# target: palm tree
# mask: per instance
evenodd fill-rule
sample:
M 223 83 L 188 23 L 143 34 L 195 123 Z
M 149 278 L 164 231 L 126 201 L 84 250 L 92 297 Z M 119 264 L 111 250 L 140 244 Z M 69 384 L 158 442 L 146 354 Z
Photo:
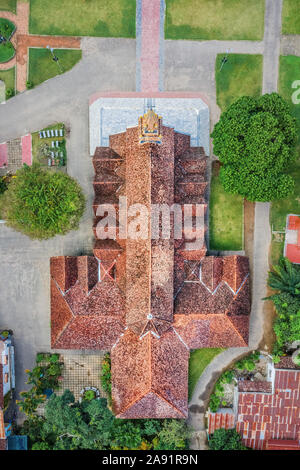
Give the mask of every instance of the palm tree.
M 286 258 L 280 258 L 278 265 L 273 266 L 273 271 L 269 271 L 268 284 L 272 289 L 282 292 L 286 292 L 294 296 L 300 296 L 300 265 L 293 264 L 291 261 Z

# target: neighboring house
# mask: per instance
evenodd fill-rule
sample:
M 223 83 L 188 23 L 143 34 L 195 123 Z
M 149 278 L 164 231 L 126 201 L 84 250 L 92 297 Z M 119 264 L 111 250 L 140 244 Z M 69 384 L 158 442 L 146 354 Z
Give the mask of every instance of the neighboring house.
M 194 233 L 190 225 L 175 239 L 174 234 L 168 239 L 148 237 L 136 240 L 123 237 L 117 224 L 115 239 L 98 239 L 97 226 L 104 214 L 96 215 L 100 204 L 109 204 L 119 210 L 119 196 L 126 196 L 128 206 L 142 203 L 150 211 L 153 204 L 179 205 L 181 218 L 185 215 L 186 203 L 196 212 L 196 205 L 205 214 L 207 206 L 206 156 L 203 147 L 190 147 L 190 136 L 176 132 L 171 128 L 163 126 L 161 119 L 151 110 L 139 120 L 139 126 L 130 128 L 125 132 L 110 136 L 110 147 L 97 147 L 93 160 L 95 171 L 94 187 L 95 197 L 93 206 L 95 214 L 94 229 L 95 235 L 94 256 L 69 257 L 65 256 L 51 258 L 51 344 L 54 349 L 82 349 L 109 350 L 111 354 L 112 392 L 113 409 L 118 418 L 188 418 L 188 367 L 190 350 L 205 347 L 245 347 L 248 343 L 250 304 L 249 260 L 242 256 L 215 257 L 206 255 L 205 226 Z M 108 219 L 108 229 L 114 228 L 115 216 Z M 170 226 L 174 233 L 174 219 Z
M 208 433 L 212 434 L 216 429 L 236 427 L 237 431 L 241 434 L 244 445 L 257 450 L 300 450 L 300 369 L 293 362 L 290 357 L 285 357 L 277 364 L 269 366 L 268 381 L 253 381 L 247 380 L 239 382 L 235 390 L 235 405 L 233 410 L 220 409 L 217 413 L 208 413 Z M 234 413 L 234 425 L 232 425 L 232 413 L 229 421 L 218 417 L 226 416 L 227 412 Z
M 12 391 L 15 387 L 14 351 L 11 339 L 11 335 L 4 332 L 0 336 L 0 450 L 6 450 L 7 446 L 7 437 L 11 435 L 12 429 L 11 423 L 5 423 L 5 416 L 4 418 L 5 411 L 10 402 Z
M 289 214 L 287 217 L 285 236 L 284 255 L 286 257 L 293 263 L 300 264 L 300 215 Z

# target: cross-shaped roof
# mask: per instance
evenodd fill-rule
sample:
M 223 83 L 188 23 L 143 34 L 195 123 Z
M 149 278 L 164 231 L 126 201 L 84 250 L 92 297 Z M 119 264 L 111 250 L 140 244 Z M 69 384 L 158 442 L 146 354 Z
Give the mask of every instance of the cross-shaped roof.
M 103 216 L 96 215 L 99 204 L 109 203 L 118 210 L 118 196 L 126 196 L 128 207 L 138 203 L 151 210 L 152 204 L 179 204 L 184 216 L 185 204 L 200 205 L 206 212 L 206 157 L 202 148 L 190 147 L 190 137 L 176 132 L 172 129 L 161 125 L 161 144 L 139 143 L 139 127 L 128 128 L 126 132 L 110 136 L 110 148 L 97 147 L 93 160 L 95 169 L 94 230 L 96 238 L 93 256 L 51 258 L 51 323 L 52 347 L 58 349 L 92 349 L 111 351 L 113 409 L 117 416 L 123 418 L 186 418 L 188 411 L 188 365 L 190 349 L 206 347 L 240 347 L 247 346 L 250 306 L 249 269 L 248 258 L 241 256 L 218 257 L 206 256 L 206 246 L 203 236 L 205 229 L 194 234 L 189 230 L 184 232 L 181 239 L 150 239 L 133 239 L 120 237 L 120 226 L 116 226 L 116 239 L 97 240 L 97 225 Z M 192 246 L 195 236 L 198 243 Z M 116 218 L 110 217 L 110 224 Z

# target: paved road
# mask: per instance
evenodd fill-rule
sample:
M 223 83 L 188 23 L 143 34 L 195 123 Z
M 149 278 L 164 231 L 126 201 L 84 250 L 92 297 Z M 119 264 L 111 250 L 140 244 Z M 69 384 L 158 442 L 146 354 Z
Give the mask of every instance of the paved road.
M 64 237 L 58 236 L 48 241 L 33 241 L 1 224 L 0 229 L 0 327 L 13 328 L 16 350 L 16 374 L 17 378 L 16 389 L 17 393 L 24 388 L 25 376 L 24 369 L 32 367 L 36 351 L 50 350 L 50 309 L 49 286 L 49 257 L 56 255 L 73 255 L 90 253 L 93 243 L 91 202 L 93 188 L 91 183 L 93 175 L 91 159 L 88 150 L 88 102 L 90 94 L 100 91 L 135 91 L 135 40 L 92 38 L 86 38 L 82 40 L 83 58 L 72 70 L 45 83 L 32 90 L 22 93 L 6 103 L 0 105 L 0 131 L 1 141 L 18 137 L 27 133 L 38 130 L 54 122 L 64 122 L 71 130 L 68 142 L 68 173 L 77 179 L 83 188 L 87 198 L 87 208 L 78 231 L 70 233 Z

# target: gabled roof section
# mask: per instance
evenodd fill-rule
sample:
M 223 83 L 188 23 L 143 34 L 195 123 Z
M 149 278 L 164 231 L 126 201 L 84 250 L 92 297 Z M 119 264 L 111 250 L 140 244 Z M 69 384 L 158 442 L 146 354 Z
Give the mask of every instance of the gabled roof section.
M 187 418 L 187 386 L 189 350 L 173 330 L 169 331 L 159 339 L 149 331 L 144 337 L 138 338 L 128 329 L 124 335 L 111 351 L 112 373 L 112 386 L 113 408 L 118 418 L 140 418 L 142 413 L 142 417 L 161 418 Z
M 228 317 L 225 315 L 199 315 L 195 314 L 189 315 L 180 315 L 176 314 L 174 318 L 174 328 L 184 343 L 191 349 L 223 347 L 246 347 L 248 339 L 249 321 L 248 317 Z
M 89 256 L 75 257 L 58 257 L 51 260 L 51 344 L 53 348 L 66 349 L 110 349 L 124 329 L 124 295 L 115 281 L 109 275 L 99 282 L 99 263 L 96 258 Z M 59 266 L 63 271 L 63 275 L 59 274 Z M 75 272 L 70 271 L 72 266 Z

